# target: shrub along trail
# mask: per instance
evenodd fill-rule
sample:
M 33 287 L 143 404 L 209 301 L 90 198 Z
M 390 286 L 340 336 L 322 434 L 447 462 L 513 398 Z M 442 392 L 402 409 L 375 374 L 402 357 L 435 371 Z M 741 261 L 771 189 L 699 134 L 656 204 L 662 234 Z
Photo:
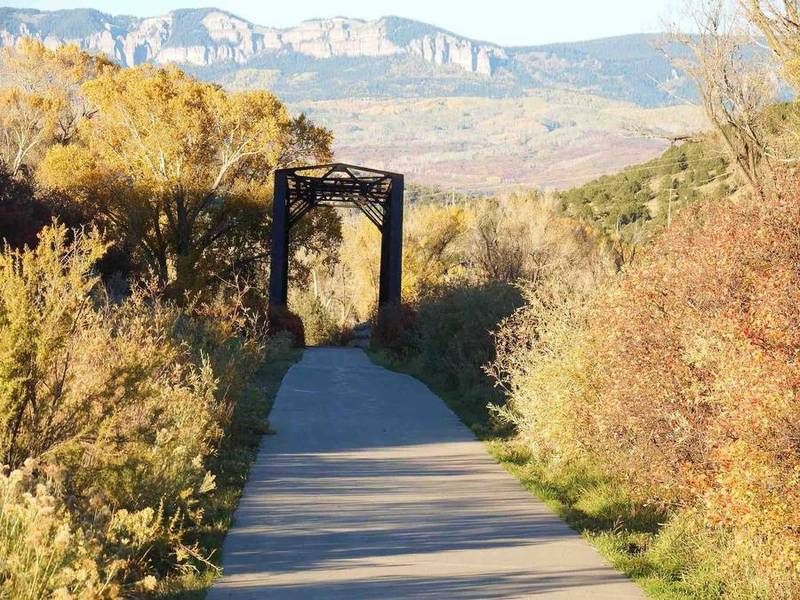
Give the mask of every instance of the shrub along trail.
M 433 393 L 416 379 L 375 366 L 361 350 L 320 348 L 306 351 L 302 361 L 291 368 L 281 386 L 269 420 L 277 435 L 265 438 L 223 549 L 224 576 L 211 590 L 207 600 L 255 598 L 395 598 L 416 597 L 459 598 L 585 598 L 622 600 L 643 598 L 637 586 L 610 568 L 584 540 L 520 487 L 519 483 L 488 456 L 486 450 Z

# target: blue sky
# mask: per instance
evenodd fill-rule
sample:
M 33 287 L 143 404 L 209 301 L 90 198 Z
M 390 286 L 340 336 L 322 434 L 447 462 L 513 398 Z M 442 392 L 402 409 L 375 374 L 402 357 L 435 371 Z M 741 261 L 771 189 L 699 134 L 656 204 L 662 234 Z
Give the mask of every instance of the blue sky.
M 672 0 L 526 0 L 366 0 L 206 0 L 202 2 L 190 2 L 178 0 L 120 0 L 113 1 L 71 0 L 0 0 L 0 5 L 47 10 L 61 8 L 90 7 L 114 14 L 131 14 L 141 16 L 159 15 L 173 8 L 217 6 L 259 24 L 283 27 L 293 25 L 304 19 L 340 15 L 369 19 L 390 14 L 412 18 L 431 23 L 470 37 L 506 45 L 522 45 L 561 41 L 573 41 L 629 33 L 658 31 L 676 3 Z

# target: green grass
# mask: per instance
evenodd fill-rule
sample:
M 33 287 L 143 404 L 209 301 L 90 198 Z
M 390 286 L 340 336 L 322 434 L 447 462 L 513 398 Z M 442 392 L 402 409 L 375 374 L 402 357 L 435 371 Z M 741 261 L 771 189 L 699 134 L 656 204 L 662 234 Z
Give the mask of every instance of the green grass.
M 626 494 L 625 487 L 605 477 L 589 465 L 576 464 L 556 466 L 537 460 L 508 430 L 497 423 L 486 408 L 487 396 L 482 403 L 477 401 L 475 389 L 465 393 L 444 385 L 445 378 L 433 375 L 413 359 L 400 360 L 384 350 L 370 350 L 369 355 L 376 364 L 414 376 L 426 383 L 486 445 L 491 455 L 527 489 L 540 499 L 572 528 L 583 535 L 611 565 L 637 582 L 649 597 L 658 600 L 703 600 L 719 597 L 716 593 L 698 593 L 698 585 L 691 586 L 684 581 L 684 574 L 693 570 L 695 581 L 706 579 L 713 582 L 714 574 L 703 571 L 713 569 L 713 560 L 707 565 L 695 565 L 686 550 L 692 546 L 694 532 L 689 524 L 684 527 L 673 521 L 668 528 L 663 527 L 670 517 L 667 513 L 654 507 L 637 504 Z
M 231 525 L 234 512 L 241 497 L 250 468 L 256 456 L 263 435 L 271 433 L 266 418 L 270 411 L 280 384 L 289 367 L 299 359 L 301 351 L 292 351 L 268 358 L 235 406 L 229 431 L 211 465 L 211 470 L 216 474 L 217 488 L 212 495 L 206 511 L 206 525 L 197 533 L 196 540 L 211 553 L 211 562 L 218 565 L 224 537 Z M 157 597 L 164 600 L 201 600 L 218 574 L 217 569 L 210 567 L 199 571 L 165 581 Z
M 598 473 L 588 465 L 566 465 L 557 467 L 539 461 L 515 440 L 494 440 L 487 444 L 493 457 L 572 528 L 580 533 L 617 569 L 636 581 L 649 596 L 657 600 L 681 600 L 699 598 L 680 579 L 687 566 L 685 559 L 679 552 L 685 547 L 686 539 L 675 539 L 670 547 L 663 543 L 659 543 L 664 523 L 669 519 L 669 515 L 655 507 L 646 506 L 633 502 L 626 493 L 625 488 Z

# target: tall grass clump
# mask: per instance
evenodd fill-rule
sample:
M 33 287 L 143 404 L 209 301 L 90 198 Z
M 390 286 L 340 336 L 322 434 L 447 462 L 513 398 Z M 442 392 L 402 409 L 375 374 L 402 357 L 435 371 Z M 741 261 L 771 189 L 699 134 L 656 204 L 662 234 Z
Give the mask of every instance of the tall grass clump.
M 66 508 L 63 497 L 54 492 L 52 483 L 45 474 L 36 474 L 39 469 L 35 461 L 29 459 L 20 468 L 0 473 L 0 554 L 3 558 L 2 566 L 3 582 L 0 594 L 3 598 L 86 597 L 110 597 L 119 593 L 118 586 L 112 582 L 115 565 L 104 561 L 98 555 L 97 541 L 76 524 Z M 153 578 L 141 581 L 142 587 L 150 587 L 154 582 Z
M 522 296 L 515 286 L 500 282 L 488 282 L 480 285 L 444 288 L 431 292 L 417 312 L 410 348 L 413 366 L 437 386 L 455 392 L 455 400 L 460 406 L 458 411 L 481 435 L 486 432 L 491 420 L 486 407 L 489 402 L 501 402 L 502 398 L 493 387 L 483 371 L 484 366 L 495 358 L 491 333 L 498 323 L 522 305 Z

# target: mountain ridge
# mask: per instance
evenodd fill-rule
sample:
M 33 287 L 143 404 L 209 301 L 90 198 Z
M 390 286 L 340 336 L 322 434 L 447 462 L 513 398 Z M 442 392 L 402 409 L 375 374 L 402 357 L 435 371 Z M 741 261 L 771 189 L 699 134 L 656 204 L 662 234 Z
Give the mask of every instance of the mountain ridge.
M 36 37 L 51 47 L 68 41 L 92 52 L 102 52 L 126 67 L 148 62 L 159 64 L 176 63 L 203 78 L 234 86 L 242 69 L 253 70 L 245 79 L 257 87 L 269 87 L 288 100 L 357 97 L 473 96 L 494 97 L 523 96 L 530 89 L 552 88 L 572 89 L 645 106 L 662 106 L 676 103 L 667 89 L 687 90 L 688 82 L 652 47 L 657 34 L 635 34 L 575 42 L 508 47 L 459 35 L 442 27 L 390 14 L 373 20 L 340 17 L 308 19 L 292 27 L 274 27 L 255 24 L 223 9 L 212 7 L 173 10 L 161 16 L 141 17 L 108 14 L 90 8 L 49 11 L 0 7 L 0 46 L 14 45 L 24 36 Z
M 398 17 L 385 17 L 372 21 L 342 17 L 308 20 L 294 27 L 280 28 L 257 25 L 221 9 L 208 7 L 195 9 L 177 9 L 160 16 L 141 18 L 111 15 L 90 9 L 65 10 L 52 12 L 29 9 L 0 8 L 0 39 L 3 45 L 12 45 L 25 36 L 37 37 L 47 44 L 76 43 L 84 49 L 103 52 L 124 66 L 134 66 L 143 62 L 169 63 L 175 62 L 201 66 L 229 63 L 244 64 L 261 54 L 291 52 L 318 58 L 331 58 L 341 56 L 387 56 L 407 54 L 441 65 L 454 64 L 469 72 L 490 76 L 495 65 L 507 57 L 500 46 L 476 42 L 428 24 Z

